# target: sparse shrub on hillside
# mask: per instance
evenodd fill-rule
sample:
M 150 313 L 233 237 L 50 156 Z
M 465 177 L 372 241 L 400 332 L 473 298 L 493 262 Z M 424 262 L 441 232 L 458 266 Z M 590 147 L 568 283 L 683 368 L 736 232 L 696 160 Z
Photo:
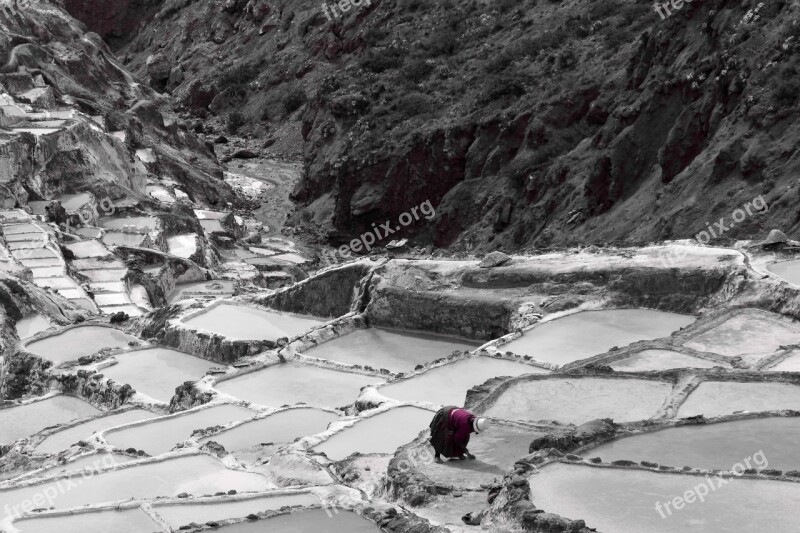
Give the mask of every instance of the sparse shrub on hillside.
M 418 92 L 411 92 L 401 96 L 397 101 L 396 107 L 400 115 L 405 118 L 409 118 L 423 114 L 427 114 L 433 111 L 435 107 L 435 100 L 428 95 Z
M 287 115 L 292 113 L 298 109 L 307 101 L 307 96 L 301 87 L 292 87 L 286 94 L 283 99 L 282 103 L 284 111 Z
M 449 56 L 454 54 L 458 48 L 459 32 L 454 28 L 448 27 L 442 29 L 428 39 L 423 46 L 429 53 L 433 57 L 441 56 L 445 55 Z
M 386 48 L 379 51 L 372 49 L 368 51 L 361 60 L 361 67 L 365 70 L 375 73 L 380 73 L 390 69 L 396 69 L 403 65 L 405 53 L 398 48 Z
M 524 75 L 517 73 L 504 73 L 489 80 L 487 85 L 481 94 L 478 99 L 478 104 L 481 105 L 499 100 L 508 97 L 518 97 L 526 93 L 525 85 L 529 80 Z
M 402 70 L 404 78 L 415 84 L 419 83 L 426 79 L 434 69 L 434 66 L 423 59 L 419 58 L 405 65 Z
M 243 85 L 248 83 L 257 77 L 260 71 L 260 65 L 255 63 L 239 62 L 223 71 L 221 75 L 221 83 L 223 87 L 233 87 Z
M 558 57 L 558 64 L 561 69 L 566 70 L 572 70 L 576 66 L 578 62 L 578 58 L 576 53 L 574 49 L 570 47 L 563 50 L 559 52 Z
M 231 134 L 235 134 L 247 121 L 245 117 L 242 113 L 237 111 L 234 111 L 229 114 L 226 127 L 227 131 Z

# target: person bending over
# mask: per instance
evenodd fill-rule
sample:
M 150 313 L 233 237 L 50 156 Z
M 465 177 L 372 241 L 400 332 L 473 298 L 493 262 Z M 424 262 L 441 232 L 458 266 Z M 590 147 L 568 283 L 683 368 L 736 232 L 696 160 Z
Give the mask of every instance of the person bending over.
M 469 452 L 467 447 L 472 433 L 481 433 L 488 428 L 488 420 L 484 418 L 479 418 L 469 411 L 465 409 L 452 406 L 446 406 L 438 411 L 430 423 L 431 437 L 430 442 L 435 451 L 435 459 L 436 463 L 442 463 L 442 455 L 448 458 L 469 459 L 475 459 L 474 455 Z

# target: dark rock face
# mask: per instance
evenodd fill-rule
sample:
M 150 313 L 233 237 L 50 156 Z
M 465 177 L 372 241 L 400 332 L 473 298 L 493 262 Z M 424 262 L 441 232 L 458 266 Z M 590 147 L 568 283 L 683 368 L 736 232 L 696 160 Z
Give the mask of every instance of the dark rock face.
M 303 152 L 307 174 L 294 192 L 303 209 L 292 221 L 339 244 L 428 200 L 437 208 L 434 221 L 404 228 L 399 236 L 475 251 L 621 240 L 636 244 L 668 237 L 689 237 L 698 231 L 697 221 L 716 220 L 767 189 L 770 202 L 780 200 L 797 169 L 770 146 L 790 144 L 797 128 L 794 44 L 783 46 L 799 7 L 788 3 L 766 4 L 759 16 L 739 25 L 750 5 L 731 6 L 719 0 L 695 4 L 664 24 L 655 24 L 651 8 L 643 5 L 599 12 L 597 7 L 525 2 L 505 10 L 489 4 L 375 3 L 348 11 L 341 19 L 328 20 L 317 2 L 300 0 L 285 8 L 260 0 L 244 2 L 176 1 L 154 7 L 148 0 L 65 0 L 69 10 L 120 49 L 131 69 L 146 78 L 149 58 L 159 52 L 166 60 L 157 73 L 178 104 L 197 114 L 244 114 L 247 129 L 263 139 L 278 139 L 272 149 Z M 751 236 L 763 229 L 763 221 L 782 228 L 793 224 L 792 215 L 773 210 L 738 225 L 727 237 Z M 719 201 L 686 204 L 683 199 L 710 193 Z M 784 75 L 766 76 L 760 66 L 772 61 Z M 687 54 L 695 59 L 679 73 L 672 69 Z M 764 35 L 755 54 L 749 46 L 753 35 Z M 736 179 L 741 195 L 726 196 Z M 282 138 L 287 125 L 301 134 Z
M 62 375 L 58 378 L 64 392 L 75 394 L 93 404 L 111 410 L 121 406 L 137 392 L 128 384 L 121 385 L 104 378 L 101 374 L 80 370 L 75 374 Z

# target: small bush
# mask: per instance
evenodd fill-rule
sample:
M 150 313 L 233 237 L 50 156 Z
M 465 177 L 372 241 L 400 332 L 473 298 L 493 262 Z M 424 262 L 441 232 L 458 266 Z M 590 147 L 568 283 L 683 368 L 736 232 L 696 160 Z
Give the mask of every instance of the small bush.
M 300 87 L 296 87 L 288 91 L 289 92 L 284 96 L 282 104 L 284 111 L 287 115 L 292 113 L 298 109 L 307 101 L 307 97 L 304 91 Z
M 404 66 L 403 71 L 404 77 L 414 84 L 419 83 L 428 77 L 435 67 L 423 59 L 417 59 Z
M 231 134 L 235 134 L 247 121 L 244 115 L 238 111 L 234 111 L 229 114 L 226 127 L 227 131 Z
M 428 95 L 418 92 L 413 92 L 402 95 L 397 101 L 397 107 L 400 114 L 403 118 L 409 118 L 423 114 L 431 113 L 435 108 L 435 100 Z
M 435 57 L 444 55 L 449 56 L 454 55 L 458 48 L 459 38 L 458 32 L 455 28 L 449 27 L 437 31 L 436 35 L 429 38 L 423 46 L 429 52 L 430 56 Z
M 404 53 L 400 50 L 396 48 L 386 48 L 381 51 L 369 50 L 361 60 L 360 64 L 363 69 L 374 73 L 380 73 L 384 71 L 401 67 L 404 61 Z

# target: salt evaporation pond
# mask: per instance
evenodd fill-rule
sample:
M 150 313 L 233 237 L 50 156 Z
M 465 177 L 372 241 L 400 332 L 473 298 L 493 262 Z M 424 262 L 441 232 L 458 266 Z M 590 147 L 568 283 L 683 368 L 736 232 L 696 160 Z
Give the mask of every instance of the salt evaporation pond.
M 299 493 L 222 502 L 209 502 L 154 506 L 156 513 L 163 518 L 172 529 L 177 530 L 182 526 L 194 523 L 218 522 L 223 520 L 235 518 L 243 518 L 249 515 L 269 510 L 278 510 L 283 507 L 320 505 L 320 500 L 310 493 Z
M 208 281 L 189 283 L 176 285 L 174 291 L 169 295 L 168 299 L 170 303 L 193 297 L 223 297 L 233 295 L 235 285 L 233 281 L 225 280 L 213 280 Z
M 154 348 L 135 351 L 115 356 L 117 364 L 100 370 L 104 375 L 120 383 L 130 384 L 136 391 L 162 402 L 169 402 L 175 393 L 175 388 L 187 381 L 199 381 L 214 364 L 210 362 L 188 354 L 164 348 Z
M 318 452 L 325 453 L 327 457 L 335 461 L 343 460 L 355 452 L 366 454 L 376 453 L 381 454 L 393 453 L 400 447 L 414 440 L 420 432 L 426 429 L 434 415 L 433 412 L 413 407 L 398 407 L 382 413 L 360 420 L 354 425 L 334 435 L 313 449 Z
M 137 450 L 143 450 L 153 456 L 168 452 L 177 444 L 182 442 L 189 438 L 194 430 L 207 428 L 218 425 L 226 425 L 232 422 L 249 419 L 256 414 L 252 411 L 242 407 L 226 404 L 192 411 L 187 413 L 158 419 L 151 422 L 135 426 L 111 431 L 105 434 L 106 441 L 122 449 L 133 448 Z
M 117 230 L 132 229 L 138 229 L 143 233 L 147 231 L 155 229 L 157 224 L 157 219 L 154 217 L 141 216 L 143 217 L 110 218 L 103 219 L 99 221 L 99 226 L 105 229 Z
M 333 513 L 322 510 L 314 510 L 288 514 L 265 520 L 243 522 L 238 524 L 227 526 L 217 529 L 215 533 L 352 533 L 380 533 L 380 529 L 376 525 L 354 513 L 344 511 L 337 513 Z
M 690 356 L 677 352 L 669 350 L 652 349 L 642 351 L 624 359 L 616 360 L 607 364 L 616 371 L 629 372 L 653 371 L 677 368 L 712 368 L 715 366 L 720 366 L 726 368 L 730 368 L 729 364 L 721 362 L 717 362 Z
M 788 282 L 796 285 L 800 285 L 800 259 L 796 260 L 784 261 L 781 262 L 773 263 L 767 266 L 767 270 L 780 277 Z
M 74 397 L 60 395 L 23 405 L 0 409 L 0 443 L 9 444 L 19 439 L 33 434 L 45 428 L 92 416 L 101 412 L 91 405 Z
M 76 360 L 82 356 L 92 355 L 104 348 L 128 348 L 131 342 L 140 343 L 139 339 L 116 329 L 102 326 L 82 326 L 80 327 L 72 328 L 62 333 L 29 343 L 25 346 L 26 350 L 58 363 Z
M 32 337 L 38 333 L 49 329 L 52 325 L 49 319 L 42 315 L 35 314 L 27 317 L 22 318 L 16 322 L 16 330 L 20 339 L 26 339 Z
M 52 533 L 56 531 L 60 533 L 106 533 L 110 532 L 119 533 L 150 533 L 160 531 L 160 527 L 141 509 L 136 508 L 128 510 L 117 510 L 83 513 L 75 515 L 61 516 L 49 518 L 45 517 L 21 520 L 14 523 L 14 527 L 22 533 Z
M 190 455 L 116 470 L 104 471 L 93 476 L 84 477 L 80 473 L 70 477 L 79 487 L 61 492 L 58 487 L 66 485 L 63 480 L 16 488 L 0 490 L 0 500 L 5 506 L 2 512 L 34 498 L 37 494 L 57 492 L 51 504 L 58 510 L 91 504 L 116 502 L 120 500 L 154 498 L 160 496 L 174 497 L 184 492 L 197 496 L 232 490 L 243 492 L 263 491 L 272 488 L 265 478 L 258 474 L 227 469 L 218 460 L 206 455 Z
M 709 490 L 704 502 L 695 499 L 693 503 L 684 502 L 680 511 L 670 505 L 671 515 L 663 509 L 664 504 L 706 482 L 705 477 L 559 464 L 547 467 L 530 479 L 532 500 L 538 508 L 566 517 L 585 520 L 587 526 L 604 532 L 625 533 L 683 533 L 690 531 L 701 533 L 730 533 L 764 531 L 794 531 L 797 527 L 797 502 L 800 497 L 800 484 L 768 480 L 732 479 L 725 485 L 714 491 Z M 656 503 L 662 503 L 664 518 L 656 509 Z
M 672 391 L 672 385 L 667 382 L 629 379 L 575 378 L 557 378 L 514 383 L 502 393 L 493 405 L 485 411 L 486 415 L 503 419 L 531 421 L 554 420 L 563 423 L 581 424 L 599 418 L 611 418 L 616 422 L 629 422 L 650 419 L 662 407 Z
M 615 346 L 622 347 L 638 341 L 665 337 L 695 321 L 696 317 L 646 309 L 617 309 L 611 310 L 581 312 L 540 324 L 519 338 L 499 347 L 502 351 L 509 351 L 522 355 L 529 355 L 539 361 L 561 365 L 603 353 Z
M 455 350 L 470 351 L 476 348 L 478 344 L 456 339 L 433 335 L 371 328 L 357 330 L 349 334 L 321 344 L 303 353 L 310 356 L 349 364 L 355 364 L 397 371 L 412 370 L 416 365 L 426 363 L 451 354 Z
M 109 428 L 155 417 L 155 414 L 139 409 L 133 409 L 124 412 L 113 414 L 92 420 L 58 432 L 49 436 L 35 448 L 38 453 L 54 454 L 66 449 L 81 440 L 87 439 L 96 432 Z
M 94 471 L 141 460 L 141 457 L 134 457 L 121 454 L 103 452 L 99 452 L 79 457 L 66 463 L 47 468 L 43 475 L 50 476 L 87 471 Z M 43 477 L 41 474 L 35 477 Z
M 794 351 L 793 354 L 776 365 L 764 370 L 770 372 L 800 372 L 800 353 Z
M 302 403 L 322 407 L 339 407 L 351 404 L 357 399 L 360 389 L 364 386 L 380 382 L 381 378 L 331 370 L 310 366 L 287 364 L 281 364 L 218 383 L 215 388 L 219 391 L 249 402 L 274 407 Z
M 325 431 L 330 423 L 338 419 L 338 415 L 322 410 L 310 408 L 297 408 L 280 412 L 261 419 L 240 425 L 216 435 L 202 439 L 201 443 L 212 440 L 220 444 L 228 451 L 232 451 L 248 449 L 263 443 L 287 443 L 292 442 L 297 438 L 316 434 Z
M 476 356 L 432 369 L 415 377 L 388 385 L 378 390 L 383 395 L 404 402 L 420 401 L 440 405 L 462 405 L 468 390 L 474 386 L 479 385 L 494 377 L 505 376 L 514 377 L 525 374 L 544 373 L 549 372 L 538 367 L 495 358 Z
M 677 414 L 678 418 L 695 416 L 703 414 L 706 418 L 730 414 L 740 411 L 749 411 L 754 412 L 791 409 L 800 411 L 800 386 L 782 383 L 760 383 L 710 382 L 703 382 L 692 392 L 680 407 Z
M 779 315 L 758 310 L 748 310 L 727 320 L 718 326 L 697 336 L 684 344 L 688 347 L 700 351 L 705 351 L 730 356 L 736 356 L 772 352 L 776 350 L 782 345 L 788 345 L 800 342 L 800 323 L 784 318 Z
M 643 460 L 674 467 L 690 466 L 705 469 L 729 470 L 737 463 L 761 450 L 768 459 L 770 469 L 795 470 L 800 468 L 800 417 L 771 417 L 720 423 L 683 426 L 631 436 L 607 443 L 584 453 L 593 457 L 598 456 L 609 462 L 622 459 L 627 459 L 639 462 Z
M 282 337 L 295 337 L 325 322 L 324 320 L 312 317 L 292 315 L 241 306 L 226 304 L 221 304 L 183 321 L 192 328 L 201 329 L 236 340 L 276 340 Z

